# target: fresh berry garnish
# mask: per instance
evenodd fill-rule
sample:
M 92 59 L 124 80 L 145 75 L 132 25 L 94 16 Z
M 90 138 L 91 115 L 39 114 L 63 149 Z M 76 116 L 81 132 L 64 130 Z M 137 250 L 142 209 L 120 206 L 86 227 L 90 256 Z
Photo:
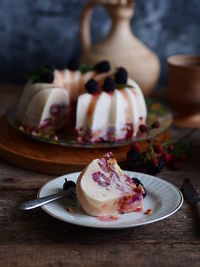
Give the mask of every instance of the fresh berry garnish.
M 68 190 L 70 188 L 75 188 L 76 186 L 76 184 L 72 181 L 67 181 L 66 177 L 65 180 L 65 181 L 63 185 L 63 190 Z
M 158 159 L 155 157 L 154 156 L 151 160 L 152 165 L 155 167 L 159 166 L 158 165 Z
M 139 126 L 139 130 L 142 134 L 143 133 L 147 132 L 148 128 L 146 125 L 142 124 Z
M 131 178 L 137 187 L 141 184 L 143 187 L 143 185 L 139 179 L 137 178 Z
M 54 75 L 52 71 L 51 70 L 47 70 L 45 69 L 40 75 L 40 81 L 46 83 L 52 83 L 54 79 Z
M 103 87 L 102 85 L 103 91 L 108 92 L 113 92 L 115 89 L 115 83 L 113 79 L 109 77 L 105 79 L 104 82 Z
M 160 127 L 160 125 L 159 121 L 156 121 L 152 123 L 151 126 L 152 129 L 155 129 Z
M 85 86 L 87 91 L 89 92 L 87 93 L 93 94 L 97 92 L 98 90 L 98 82 L 96 80 L 92 79 L 90 79 L 86 84 Z
M 126 139 L 131 139 L 133 136 L 134 131 L 133 126 L 131 123 L 127 123 L 127 125 L 126 132 L 127 130 L 126 135 Z
M 78 58 L 73 58 L 69 60 L 67 66 L 68 69 L 72 71 L 75 71 L 79 69 L 80 63 L 80 59 Z
M 126 84 L 128 79 L 128 73 L 125 68 L 121 67 L 119 68 L 118 68 L 116 73 L 115 74 L 115 82 L 118 84 Z
M 156 144 L 154 147 L 154 151 L 158 154 L 162 153 L 163 152 L 163 148 L 161 144 Z
M 127 154 L 128 161 L 129 160 L 133 161 L 131 162 L 135 162 L 139 161 L 141 156 L 140 153 L 132 150 L 129 150 Z
M 138 152 L 140 149 L 140 143 L 136 142 L 134 142 L 131 148 L 133 151 Z
M 53 116 L 57 116 L 61 113 L 61 109 L 62 109 L 60 105 L 56 104 L 53 104 L 50 108 L 50 114 Z
M 143 193 L 142 194 L 144 199 L 146 196 L 146 190 L 141 182 L 138 178 L 132 178 L 132 180 L 135 184 L 137 188 L 140 184 L 141 185 L 143 189 Z
M 109 72 L 111 68 L 110 65 L 109 61 L 105 60 L 106 61 L 102 61 L 98 63 L 94 66 L 94 70 L 99 73 L 102 73 Z

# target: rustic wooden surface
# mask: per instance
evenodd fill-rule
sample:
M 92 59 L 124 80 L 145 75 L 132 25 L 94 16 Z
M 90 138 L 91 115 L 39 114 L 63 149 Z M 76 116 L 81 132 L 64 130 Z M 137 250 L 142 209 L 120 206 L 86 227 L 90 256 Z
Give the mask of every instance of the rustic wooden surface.
M 44 213 L 41 209 L 25 212 L 20 211 L 18 207 L 21 202 L 35 197 L 38 189 L 46 182 L 54 176 L 27 171 L 12 166 L 1 161 L 0 166 L 0 266 L 4 267 L 13 266 L 28 266 L 32 267 L 43 266 L 47 267 L 78 266 L 120 266 L 151 267 L 180 266 L 187 267 L 200 266 L 200 222 L 194 210 L 189 204 L 184 203 L 180 211 L 167 219 L 156 223 L 137 228 L 117 231 L 112 231 L 84 228 L 71 225 L 57 220 Z M 163 171 L 159 176 L 171 182 L 180 187 L 184 178 L 190 177 L 194 185 L 200 189 L 200 129 L 191 136 L 193 140 L 193 145 L 190 151 L 190 157 L 189 162 L 182 167 L 180 171 L 176 172 L 167 170 Z M 0 113 L 3 113 L 8 106 L 16 99 L 19 91 L 12 87 L 0 87 Z M 184 130 L 179 130 L 178 133 L 182 134 Z

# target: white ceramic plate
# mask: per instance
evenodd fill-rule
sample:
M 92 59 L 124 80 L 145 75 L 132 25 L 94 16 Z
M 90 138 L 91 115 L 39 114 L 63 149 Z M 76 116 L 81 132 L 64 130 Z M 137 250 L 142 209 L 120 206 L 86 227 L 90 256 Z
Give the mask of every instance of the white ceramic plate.
M 101 221 L 94 217 L 88 215 L 83 212 L 80 208 L 77 203 L 76 197 L 72 197 L 61 199 L 51 203 L 42 206 L 43 210 L 52 216 L 63 221 L 74 224 L 89 227 L 98 228 L 117 229 L 133 227 L 147 224 L 155 222 L 166 218 L 173 214 L 181 207 L 183 202 L 183 198 L 182 194 L 179 189 L 172 184 L 166 181 L 156 177 L 144 174 L 128 171 L 124 171 L 131 177 L 135 177 L 141 180 L 147 191 L 147 196 L 143 201 L 144 207 L 144 211 L 150 208 L 152 209 L 152 215 L 145 215 L 144 212 L 133 212 L 119 215 L 119 219 L 114 221 L 109 222 L 105 222 Z M 72 173 L 57 178 L 45 184 L 38 193 L 38 197 L 41 197 L 55 193 L 60 191 L 66 178 L 75 182 L 76 182 L 79 173 Z M 67 210 L 70 206 L 76 213 L 72 213 Z

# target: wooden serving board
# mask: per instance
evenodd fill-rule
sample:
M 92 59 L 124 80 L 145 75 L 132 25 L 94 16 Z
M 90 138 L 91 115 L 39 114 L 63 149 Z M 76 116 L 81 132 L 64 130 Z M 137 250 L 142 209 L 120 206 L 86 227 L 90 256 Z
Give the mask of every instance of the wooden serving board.
M 9 124 L 5 116 L 0 116 L 0 158 L 5 161 L 12 163 L 12 164 L 22 168 L 38 172 L 59 175 L 64 174 L 69 172 L 78 171 L 82 170 L 89 162 L 95 158 L 100 157 L 111 150 L 122 167 L 126 160 L 126 154 L 130 146 L 126 146 L 115 148 L 100 148 L 96 149 L 76 148 L 64 147 L 64 146 L 45 143 L 34 140 L 25 136 L 19 132 L 15 131 Z M 170 139 L 170 132 L 168 131 L 155 138 L 159 141 L 162 141 Z

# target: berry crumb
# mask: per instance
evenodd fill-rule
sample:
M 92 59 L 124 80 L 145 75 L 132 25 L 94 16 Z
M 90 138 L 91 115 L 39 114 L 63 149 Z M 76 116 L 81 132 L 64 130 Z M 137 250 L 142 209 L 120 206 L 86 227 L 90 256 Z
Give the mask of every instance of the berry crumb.
M 151 215 L 152 213 L 152 209 L 150 209 L 152 208 L 148 209 L 143 213 L 146 215 Z

